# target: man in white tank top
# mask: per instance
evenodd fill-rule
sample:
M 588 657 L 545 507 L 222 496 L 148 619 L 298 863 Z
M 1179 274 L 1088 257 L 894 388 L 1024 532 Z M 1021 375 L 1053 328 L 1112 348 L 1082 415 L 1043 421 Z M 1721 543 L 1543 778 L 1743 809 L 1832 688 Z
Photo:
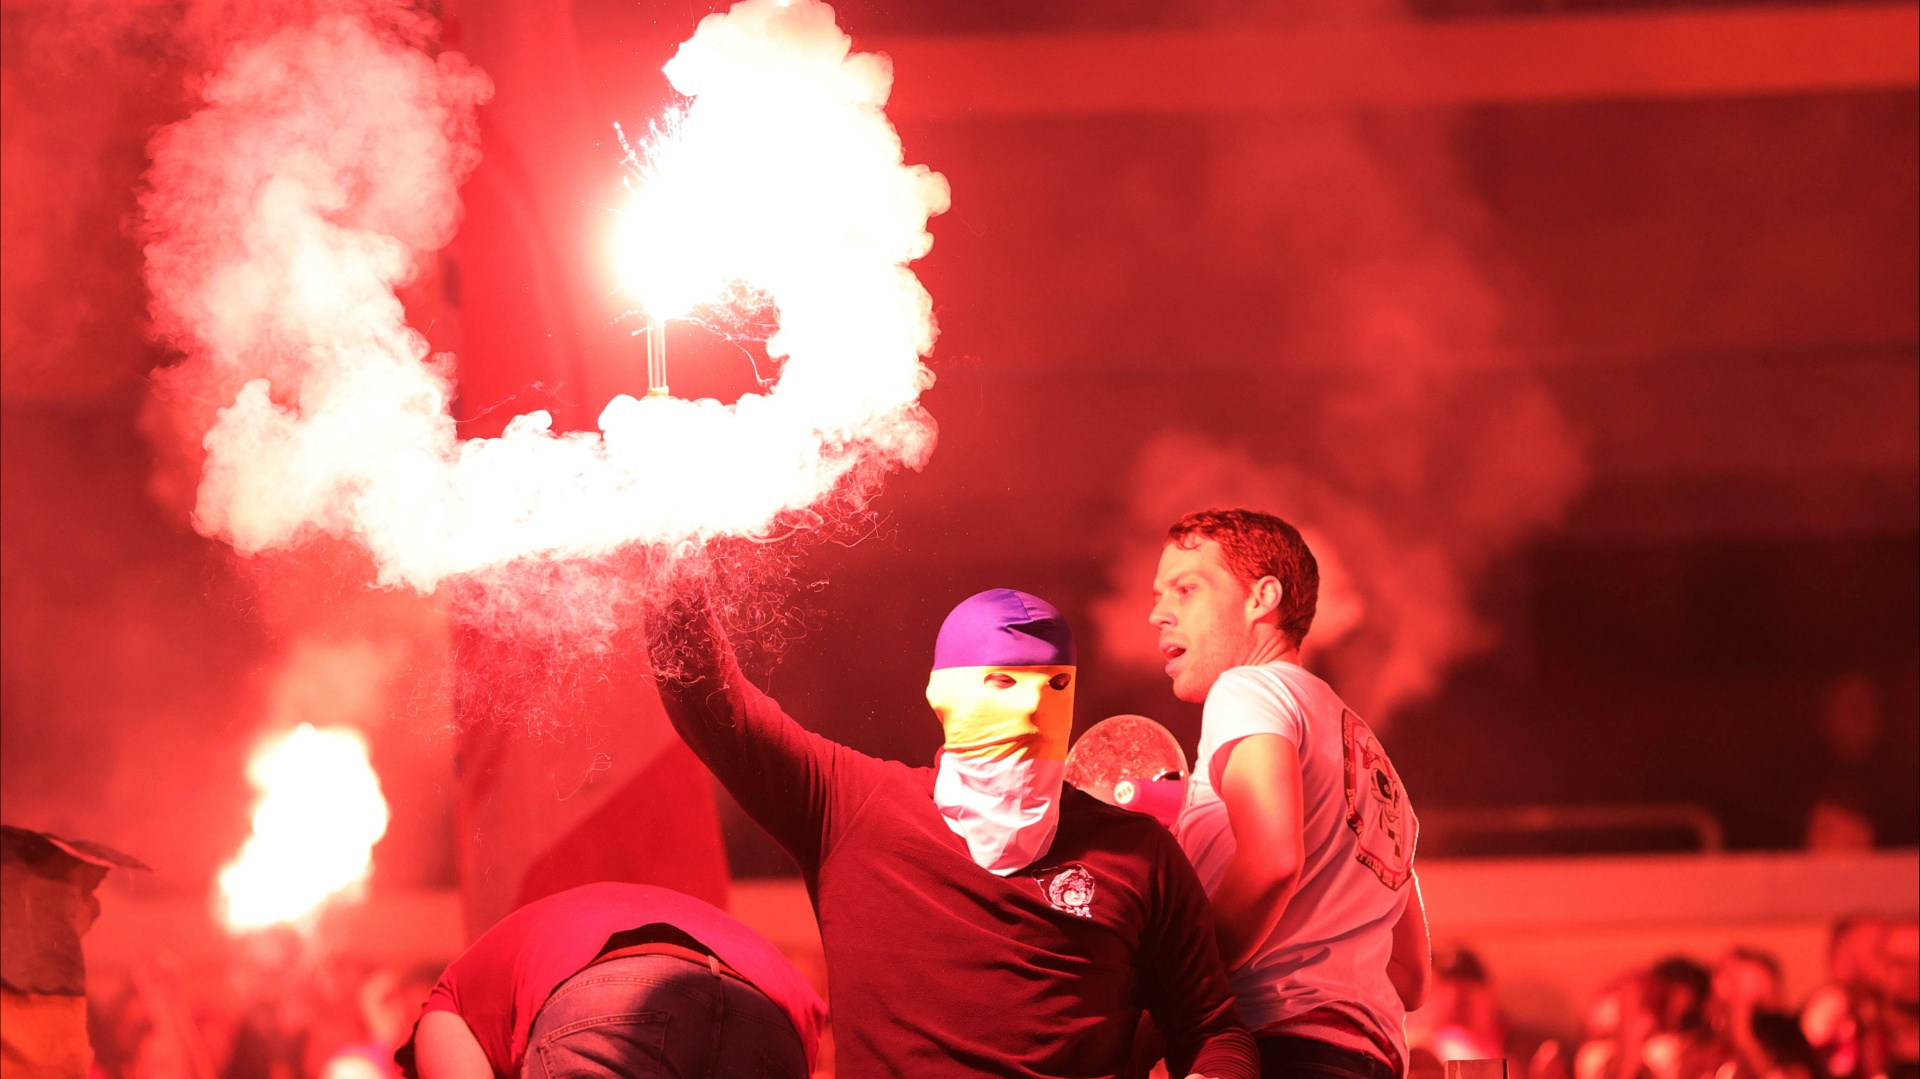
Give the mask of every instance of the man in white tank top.
M 1220 944 L 1243 1019 L 1261 1047 L 1263 1076 L 1350 1075 L 1360 1079 L 1393 1079 L 1406 1073 L 1405 1013 L 1423 1002 L 1431 978 L 1428 932 L 1413 865 L 1418 823 L 1395 769 L 1369 728 L 1325 682 L 1300 666 L 1300 648 L 1316 610 L 1318 565 L 1296 529 L 1270 514 L 1238 509 L 1190 513 L 1171 528 L 1156 574 L 1152 615 L 1176 697 L 1205 705 L 1188 801 L 1175 832 L 1213 901 Z

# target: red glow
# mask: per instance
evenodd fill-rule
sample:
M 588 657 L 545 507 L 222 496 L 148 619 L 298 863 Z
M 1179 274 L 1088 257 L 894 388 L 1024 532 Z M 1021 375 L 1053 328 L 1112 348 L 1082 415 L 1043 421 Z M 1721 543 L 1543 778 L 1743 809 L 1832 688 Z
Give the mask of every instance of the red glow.
M 248 779 L 262 795 L 253 815 L 253 835 L 219 875 L 222 921 L 233 932 L 309 920 L 325 902 L 360 885 L 371 871 L 371 848 L 386 832 L 390 811 L 368 759 L 365 739 L 348 727 L 317 728 L 303 723 L 290 733 L 264 741 L 248 764 Z

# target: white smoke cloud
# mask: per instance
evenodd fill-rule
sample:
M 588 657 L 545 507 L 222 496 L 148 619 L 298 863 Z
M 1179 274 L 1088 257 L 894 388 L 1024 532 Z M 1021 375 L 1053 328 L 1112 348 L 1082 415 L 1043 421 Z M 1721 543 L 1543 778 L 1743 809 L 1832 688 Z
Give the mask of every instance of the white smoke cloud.
M 1447 666 L 1491 643 L 1490 631 L 1474 613 L 1454 554 L 1439 537 L 1395 533 L 1380 516 L 1297 466 L 1261 462 L 1243 447 L 1229 446 L 1190 432 L 1168 431 L 1148 439 L 1134 472 L 1120 555 L 1109 565 L 1113 590 L 1093 603 L 1104 655 L 1139 672 L 1158 674 L 1165 662 L 1145 621 L 1151 604 L 1146 594 L 1169 526 L 1188 510 L 1242 507 L 1274 512 L 1300 528 L 1320 567 L 1321 585 L 1316 617 L 1306 645 L 1310 659 L 1351 639 L 1364 625 L 1381 643 L 1374 661 L 1341 686 L 1355 705 L 1384 720 L 1399 705 L 1431 693 Z
M 195 526 L 246 554 L 294 545 L 316 532 L 355 538 L 372 552 L 381 582 L 430 590 L 448 578 L 524 560 L 597 557 L 630 545 L 759 533 L 782 514 L 821 502 L 851 474 L 924 463 L 935 429 L 918 403 L 934 335 L 930 298 L 906 265 L 930 248 L 925 220 L 948 206 L 945 180 L 904 162 L 899 139 L 881 111 L 892 82 L 885 58 L 853 53 L 825 3 L 748 0 L 703 21 L 666 70 L 690 103 L 656 146 L 631 218 L 658 227 L 629 236 L 635 277 L 723 282 L 773 304 L 780 316 L 768 353 L 785 361 L 778 386 L 735 403 L 617 396 L 600 416 L 601 433 L 553 434 L 546 412 L 515 416 L 499 439 L 458 440 L 450 413 L 450 357 L 432 357 L 395 297 L 421 257 L 450 241 L 460 216 L 456 188 L 478 159 L 474 109 L 490 93 L 486 78 L 453 52 L 434 57 L 363 17 L 333 13 L 237 49 L 207 85 L 205 107 L 156 137 L 146 197 L 147 273 L 157 327 L 189 357 L 171 379 L 181 401 L 225 401 L 204 440 L 207 458 L 195 509 Z
M 1436 690 L 1451 666 L 1493 644 L 1498 629 L 1475 608 L 1475 589 L 1493 561 L 1556 524 L 1586 478 L 1581 440 L 1525 357 L 1502 345 L 1504 301 L 1474 235 L 1486 213 L 1444 142 L 1402 143 L 1390 157 L 1365 117 L 1330 114 L 1229 121 L 1217 126 L 1198 238 L 1216 257 L 1266 277 L 1274 363 L 1279 370 L 1318 368 L 1318 377 L 1276 381 L 1221 415 L 1264 417 L 1265 430 L 1242 426 L 1240 439 L 1172 428 L 1148 438 L 1122 493 L 1126 508 L 1106 595 L 1095 603 L 1103 651 L 1134 671 L 1158 677 L 1163 666 L 1147 624 L 1148 584 L 1168 527 L 1188 510 L 1240 506 L 1273 512 L 1301 528 L 1324 571 L 1320 611 L 1306 643 L 1309 663 L 1330 660 L 1338 690 L 1373 723 Z

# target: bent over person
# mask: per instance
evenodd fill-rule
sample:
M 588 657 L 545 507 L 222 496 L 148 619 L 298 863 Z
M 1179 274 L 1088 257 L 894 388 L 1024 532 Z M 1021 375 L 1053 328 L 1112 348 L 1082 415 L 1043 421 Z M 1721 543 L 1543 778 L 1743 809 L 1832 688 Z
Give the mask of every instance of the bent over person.
M 700 597 L 686 594 L 652 614 L 652 645 L 663 698 L 673 725 L 739 802 L 798 862 L 818 916 L 829 976 L 838 1072 L 849 1077 L 1100 1077 L 1121 1072 L 1143 1007 L 1163 1032 L 1175 1067 L 1221 1079 L 1252 1079 L 1252 1043 L 1234 1014 L 1203 891 L 1173 839 L 1151 818 L 1105 805 L 1062 783 L 1076 672 L 1071 632 L 1057 610 L 1032 595 L 1000 588 L 971 597 L 950 613 L 938 636 L 927 695 L 947 734 L 935 768 L 913 767 L 859 753 L 804 729 L 744 678 Z
M 1300 650 L 1317 609 L 1318 565 L 1298 531 L 1280 518 L 1246 509 L 1190 513 L 1171 527 L 1158 565 L 1151 617 L 1176 697 L 1205 705 L 1187 804 L 1176 831 L 1213 900 L 1220 942 L 1239 1006 L 1258 1043 L 1263 1075 L 1389 1079 L 1406 1073 L 1405 1013 L 1423 1003 L 1430 977 L 1428 931 L 1413 866 L 1418 824 L 1396 770 L 1375 735 L 1327 683 L 1300 666 Z
M 604 881 L 570 889 L 520 907 L 487 932 L 449 966 L 429 995 L 409 1042 L 395 1056 L 409 1079 L 540 1079 L 758 1076 L 805 1079 L 815 1059 L 825 1007 L 801 974 L 766 940 L 710 904 L 664 888 Z

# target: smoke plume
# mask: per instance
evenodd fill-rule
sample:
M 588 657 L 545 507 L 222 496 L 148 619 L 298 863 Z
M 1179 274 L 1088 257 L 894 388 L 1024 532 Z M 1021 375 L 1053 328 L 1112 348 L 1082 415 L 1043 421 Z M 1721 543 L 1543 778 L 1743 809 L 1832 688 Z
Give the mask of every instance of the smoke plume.
M 1187 510 L 1238 505 L 1274 512 L 1301 528 L 1322 566 L 1322 598 L 1306 652 L 1311 665 L 1330 665 L 1343 696 L 1375 722 L 1434 691 L 1449 667 L 1496 641 L 1496 628 L 1475 609 L 1476 587 L 1491 562 L 1555 523 L 1585 480 L 1580 443 L 1537 373 L 1501 342 L 1504 311 L 1490 268 L 1476 256 L 1475 229 L 1484 216 L 1444 143 L 1397 143 L 1390 157 L 1362 116 L 1316 116 L 1216 127 L 1202 239 L 1220 258 L 1269 272 L 1276 379 L 1233 408 L 1261 419 L 1260 433 L 1229 438 L 1172 427 L 1148 439 L 1130 478 L 1109 593 L 1095 603 L 1103 649 L 1125 667 L 1158 675 L 1162 665 L 1147 618 L 1147 585 L 1168 527 Z
M 350 537 L 371 551 L 381 583 L 431 590 L 447 579 L 529 560 L 597 558 L 630 546 L 762 535 L 780 520 L 901 464 L 918 468 L 932 448 L 934 425 L 918 404 L 934 335 L 930 299 L 906 264 L 928 251 L 927 217 L 947 207 L 945 180 L 904 162 L 898 138 L 882 111 L 892 79 L 884 58 L 854 53 L 824 3 L 748 0 L 707 18 L 666 70 L 689 104 L 655 141 L 643 166 L 626 256 L 634 278 L 714 284 L 772 306 L 780 320 L 767 352 L 784 363 L 777 386 L 734 403 L 618 396 L 604 409 L 598 433 L 555 434 L 544 411 L 514 417 L 500 438 L 459 440 L 449 410 L 455 359 L 431 355 L 395 297 L 423 257 L 448 242 L 459 221 L 458 185 L 478 159 L 475 112 L 489 82 L 456 53 L 429 54 L 427 29 L 406 20 L 333 12 L 235 49 L 205 87 L 206 106 L 156 137 L 145 208 L 147 275 L 158 330 L 188 358 L 165 378 L 188 428 L 204 422 L 206 461 L 195 509 L 195 527 L 247 554 L 296 545 L 318 533 Z M 683 297 L 692 305 L 725 299 L 710 293 Z

